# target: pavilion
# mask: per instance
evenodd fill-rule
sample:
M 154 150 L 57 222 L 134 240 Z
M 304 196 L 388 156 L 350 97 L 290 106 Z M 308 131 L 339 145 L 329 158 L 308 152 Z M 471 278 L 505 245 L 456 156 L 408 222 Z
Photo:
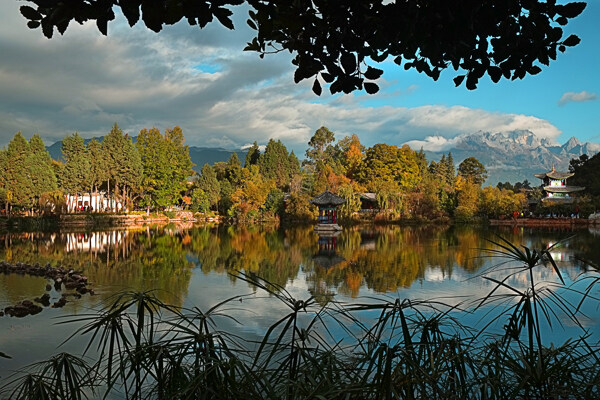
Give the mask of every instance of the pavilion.
M 535 177 L 541 179 L 543 183 L 543 192 L 544 196 L 541 201 L 548 204 L 554 203 L 559 204 L 568 204 L 573 203 L 573 198 L 571 194 L 585 189 L 585 187 L 567 185 L 567 179 L 575 175 L 573 173 L 563 172 L 559 172 L 555 170 L 554 163 L 551 171 L 544 173 L 534 174 Z
M 330 232 L 341 231 L 342 229 L 337 223 L 337 207 L 338 207 L 346 202 L 346 200 L 326 190 L 326 191 L 310 200 L 311 203 L 319 207 L 318 225 L 315 227 L 315 231 L 320 232 Z

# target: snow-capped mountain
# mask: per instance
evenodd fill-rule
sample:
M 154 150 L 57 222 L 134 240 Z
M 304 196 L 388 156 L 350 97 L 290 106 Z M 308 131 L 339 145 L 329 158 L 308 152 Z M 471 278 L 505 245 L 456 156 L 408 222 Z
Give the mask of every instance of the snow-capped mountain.
M 488 169 L 488 177 L 486 184 L 496 185 L 496 183 L 508 181 L 513 183 L 527 179 L 531 184 L 540 184 L 532 174 L 550 171 L 554 163 L 556 170 L 563 171 L 568 171 L 569 161 L 585 153 L 590 157 L 600 151 L 600 144 L 587 142 L 582 143 L 573 136 L 563 145 L 555 144 L 544 138 L 539 138 L 529 131 L 496 132 L 495 133 L 483 132 L 462 135 L 452 140 L 453 146 L 443 151 L 425 151 L 428 160 L 438 160 L 442 154 L 446 154 L 450 151 L 457 166 L 463 159 L 474 156 Z

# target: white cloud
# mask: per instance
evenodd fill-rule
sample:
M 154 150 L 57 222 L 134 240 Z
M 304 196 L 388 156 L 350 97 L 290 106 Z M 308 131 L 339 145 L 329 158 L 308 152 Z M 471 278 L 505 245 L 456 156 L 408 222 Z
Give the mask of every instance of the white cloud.
M 177 125 L 182 126 L 188 145 L 238 147 L 255 140 L 260 144 L 266 144 L 270 138 L 279 139 L 301 156 L 313 132 L 324 124 L 335 132 L 337 138 L 356 133 L 367 146 L 382 142 L 397 144 L 408 142 L 416 146 L 444 148 L 459 134 L 486 131 L 530 130 L 540 137 L 555 139 L 561 132 L 549 122 L 532 116 L 496 113 L 459 106 L 430 105 L 418 107 L 367 107 L 360 102 L 366 95 L 332 96 L 325 93 L 317 99 L 310 91 L 312 82 L 293 83 L 293 70 L 289 55 L 282 54 L 262 60 L 255 54 L 241 51 L 251 32 L 246 30 L 242 11 L 238 28 L 233 33 L 213 23 L 201 30 L 184 23 L 165 28 L 160 34 L 153 33 L 138 24 L 131 30 L 122 18 L 109 25 L 110 37 L 101 37 L 93 24 L 70 26 L 65 36 L 46 40 L 38 30 L 32 31 L 26 28 L 26 21 L 18 13 L 18 2 L 0 2 L 0 23 L 0 145 L 6 144 L 17 130 L 22 130 L 26 137 L 38 131 L 48 144 L 76 131 L 86 138 L 106 134 L 115 121 L 133 136 L 143 128 L 156 127 L 162 130 Z M 198 65 L 218 65 L 218 73 L 206 73 L 199 71 Z M 407 85 L 400 95 L 408 96 L 419 89 L 414 85 Z
M 598 96 L 594 93 L 588 92 L 584 90 L 580 92 L 567 92 L 563 94 L 558 102 L 558 105 L 562 106 L 570 102 L 582 102 L 596 100 Z

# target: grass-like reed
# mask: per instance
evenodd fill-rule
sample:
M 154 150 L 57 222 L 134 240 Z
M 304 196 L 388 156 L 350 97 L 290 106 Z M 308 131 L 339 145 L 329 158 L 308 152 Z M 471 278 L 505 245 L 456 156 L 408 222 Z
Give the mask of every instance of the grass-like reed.
M 481 276 L 494 284 L 492 290 L 472 306 L 466 302 L 452 307 L 435 300 L 422 301 L 367 299 L 361 304 L 342 304 L 333 300 L 324 306 L 313 299 L 296 299 L 285 288 L 254 275 L 237 272 L 235 276 L 270 294 L 273 301 L 281 302 L 287 310 L 264 333 L 261 340 L 253 341 L 220 328 L 218 321 L 227 318 L 238 324 L 234 317 L 240 307 L 238 296 L 219 303 L 207 310 L 178 308 L 163 303 L 151 292 L 126 292 L 113 296 L 98 313 L 71 317 L 62 323 L 77 322 L 80 326 L 71 337 L 85 335 L 88 340 L 81 357 L 63 353 L 23 369 L 4 382 L 0 398 L 17 399 L 79 399 L 91 397 L 137 399 L 486 399 L 529 399 L 600 398 L 600 359 L 597 353 L 599 343 L 590 343 L 590 336 L 580 323 L 583 301 L 596 301 L 594 286 L 600 278 L 594 264 L 590 265 L 592 272 L 584 277 L 590 283 L 581 291 L 566 284 L 548 249 L 535 250 L 516 246 L 500 238 L 494 244 L 493 255 L 517 262 L 517 267 L 497 264 L 504 277 Z M 543 337 L 565 318 L 579 326 L 581 334 L 557 346 Z M 487 320 L 475 328 L 462 325 L 459 314 L 480 310 Z M 538 282 L 534 271 L 539 268 L 552 268 L 556 282 Z M 518 274 L 528 280 L 523 290 L 509 284 L 511 278 Z M 564 291 L 577 296 L 577 301 L 569 300 Z

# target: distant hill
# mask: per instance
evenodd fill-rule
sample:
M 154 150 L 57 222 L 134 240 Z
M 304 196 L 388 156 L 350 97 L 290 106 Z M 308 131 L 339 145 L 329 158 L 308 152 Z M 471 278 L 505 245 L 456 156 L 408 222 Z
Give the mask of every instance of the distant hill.
M 236 152 L 242 164 L 243 164 L 246 156 L 247 150 L 231 150 L 220 148 L 190 146 L 189 151 L 191 160 L 195 165 L 194 170 L 199 172 L 204 164 L 213 164 L 220 161 L 227 162 L 232 153 Z M 57 142 L 47 147 L 48 152 L 53 159 L 62 161 L 62 155 L 61 150 L 62 146 L 62 142 Z M 93 139 L 85 139 L 84 141 L 86 145 Z M 103 137 L 97 137 L 96 140 L 102 142 Z M 136 137 L 132 137 L 133 142 L 135 142 L 137 138 Z
M 450 151 L 457 166 L 464 159 L 472 156 L 477 158 L 488 170 L 488 178 L 485 184 L 494 186 L 499 182 L 504 182 L 508 181 L 512 183 L 526 180 L 538 186 L 539 182 L 532 174 L 546 172 L 552 169 L 552 164 L 558 171 L 568 171 L 569 161 L 583 154 L 592 156 L 600 151 L 600 144 L 587 142 L 582 144 L 574 137 L 570 138 L 564 145 L 556 145 L 543 138 L 539 138 L 529 131 L 513 131 L 496 133 L 482 132 L 462 135 L 457 138 L 451 148 L 441 151 L 425 151 L 428 160 L 439 160 L 442 154 L 446 154 Z

